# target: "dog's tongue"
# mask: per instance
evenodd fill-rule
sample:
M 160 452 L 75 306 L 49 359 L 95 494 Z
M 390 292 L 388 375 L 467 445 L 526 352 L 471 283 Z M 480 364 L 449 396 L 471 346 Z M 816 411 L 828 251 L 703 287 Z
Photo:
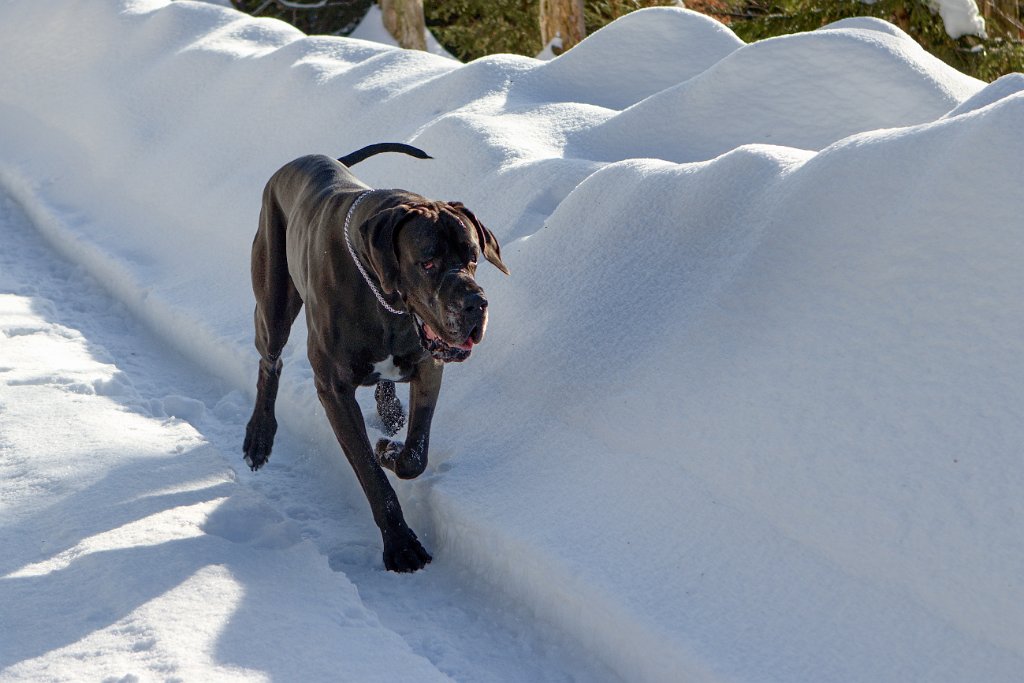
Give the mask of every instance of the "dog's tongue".
M 428 324 L 424 321 L 423 325 L 424 331 L 429 340 L 436 340 L 449 346 L 452 346 L 461 350 L 470 351 L 474 345 L 472 338 L 467 339 L 465 343 L 457 345 L 449 345 L 436 334 Z

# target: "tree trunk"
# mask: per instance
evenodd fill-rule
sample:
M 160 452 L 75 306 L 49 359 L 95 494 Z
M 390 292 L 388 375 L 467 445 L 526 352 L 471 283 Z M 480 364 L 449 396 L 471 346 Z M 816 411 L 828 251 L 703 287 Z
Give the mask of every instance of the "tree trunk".
M 540 0 L 540 24 L 542 43 L 546 46 L 558 35 L 561 39 L 561 52 L 565 51 L 582 41 L 585 36 L 584 13 L 584 0 Z
M 423 5 L 423 0 L 378 0 L 383 16 L 384 26 L 403 48 L 411 49 L 426 50 L 426 32 Z

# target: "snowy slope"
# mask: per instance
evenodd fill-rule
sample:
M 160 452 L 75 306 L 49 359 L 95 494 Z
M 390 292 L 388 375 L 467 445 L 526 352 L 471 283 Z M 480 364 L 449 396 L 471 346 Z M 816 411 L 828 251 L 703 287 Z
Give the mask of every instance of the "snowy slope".
M 189 2 L 60 2 L 59 11 L 17 0 L 0 7 L 0 181 L 50 241 L 93 274 L 139 318 L 231 388 L 250 392 L 255 373 L 247 257 L 264 181 L 281 163 L 308 151 L 340 154 L 378 140 L 408 140 L 432 153 L 434 162 L 380 156 L 357 167 L 364 181 L 466 202 L 498 236 L 513 275 L 480 274 L 494 307 L 489 337 L 466 365 L 447 372 L 426 477 L 398 487 L 412 523 L 431 549 L 559 629 L 628 680 L 1014 680 L 1024 668 L 1024 542 L 1020 537 L 1024 392 L 1023 259 L 1024 96 L 1019 75 L 986 86 L 936 61 L 890 24 L 863 19 L 746 46 L 714 21 L 684 10 L 658 9 L 630 14 L 552 62 L 498 55 L 467 64 L 350 39 L 308 38 L 283 24 Z M 301 457 L 337 462 L 337 448 L 318 408 L 298 329 L 288 349 L 278 415 L 317 446 L 277 452 L 261 479 Z M 49 560 L 44 550 L 18 565 Z

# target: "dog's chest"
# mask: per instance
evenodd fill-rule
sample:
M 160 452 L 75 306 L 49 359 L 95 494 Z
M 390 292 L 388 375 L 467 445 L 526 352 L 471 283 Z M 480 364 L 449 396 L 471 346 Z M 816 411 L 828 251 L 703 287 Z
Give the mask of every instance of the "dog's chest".
M 383 360 L 378 362 L 373 365 L 373 372 L 377 377 L 376 381 L 387 380 L 398 382 L 408 379 L 410 374 L 410 369 L 404 369 L 395 363 L 395 356 L 389 356 Z

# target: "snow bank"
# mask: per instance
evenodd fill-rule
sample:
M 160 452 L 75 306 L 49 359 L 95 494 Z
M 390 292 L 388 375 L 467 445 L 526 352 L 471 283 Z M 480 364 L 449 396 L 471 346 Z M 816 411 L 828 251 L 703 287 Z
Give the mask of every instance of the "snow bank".
M 766 143 L 816 150 L 857 132 L 927 122 L 943 114 L 980 88 L 978 81 L 953 70 L 927 52 L 905 34 L 893 35 L 871 30 L 826 27 L 818 31 L 765 40 L 738 49 L 693 78 L 649 98 L 603 124 L 586 129 L 573 141 L 581 147 L 577 153 L 595 150 L 602 160 L 616 160 L 633 156 L 648 156 L 680 162 L 712 158 L 745 143 Z
M 255 378 L 247 259 L 264 181 L 281 163 L 308 151 L 341 154 L 380 140 L 408 140 L 432 153 L 434 162 L 380 156 L 357 167 L 365 181 L 465 201 L 497 233 L 513 275 L 480 274 L 494 307 L 491 332 L 470 363 L 450 370 L 436 417 L 430 476 L 399 487 L 413 521 L 434 551 L 472 569 L 571 634 L 629 680 L 1013 680 L 1024 665 L 1024 544 L 1020 539 L 1024 389 L 1020 178 L 1024 176 L 1024 97 L 1012 79 L 985 87 L 927 55 L 895 27 L 860 21 L 747 45 L 713 22 L 683 10 L 662 9 L 628 15 L 552 62 L 498 55 L 467 64 L 354 40 L 306 37 L 282 24 L 184 1 L 64 2 L 56 9 L 21 0 L 0 8 L 0 181 L 26 205 L 47 237 L 105 281 L 139 316 L 212 371 L 247 390 Z M 280 401 L 281 418 L 337 453 L 310 385 L 301 328 L 291 337 Z
M 652 8 L 646 11 L 628 14 L 610 26 L 596 32 L 557 59 L 537 66 L 520 83 L 525 90 L 548 87 L 550 101 L 587 103 L 614 109 L 625 108 L 648 96 L 692 78 L 743 45 L 742 41 L 725 26 L 704 15 L 667 8 Z
M 987 37 L 984 20 L 981 16 L 975 0 L 928 0 L 928 4 L 932 11 L 938 13 L 942 19 L 947 34 L 952 38 L 956 39 L 966 35 L 975 35 L 983 38 Z

